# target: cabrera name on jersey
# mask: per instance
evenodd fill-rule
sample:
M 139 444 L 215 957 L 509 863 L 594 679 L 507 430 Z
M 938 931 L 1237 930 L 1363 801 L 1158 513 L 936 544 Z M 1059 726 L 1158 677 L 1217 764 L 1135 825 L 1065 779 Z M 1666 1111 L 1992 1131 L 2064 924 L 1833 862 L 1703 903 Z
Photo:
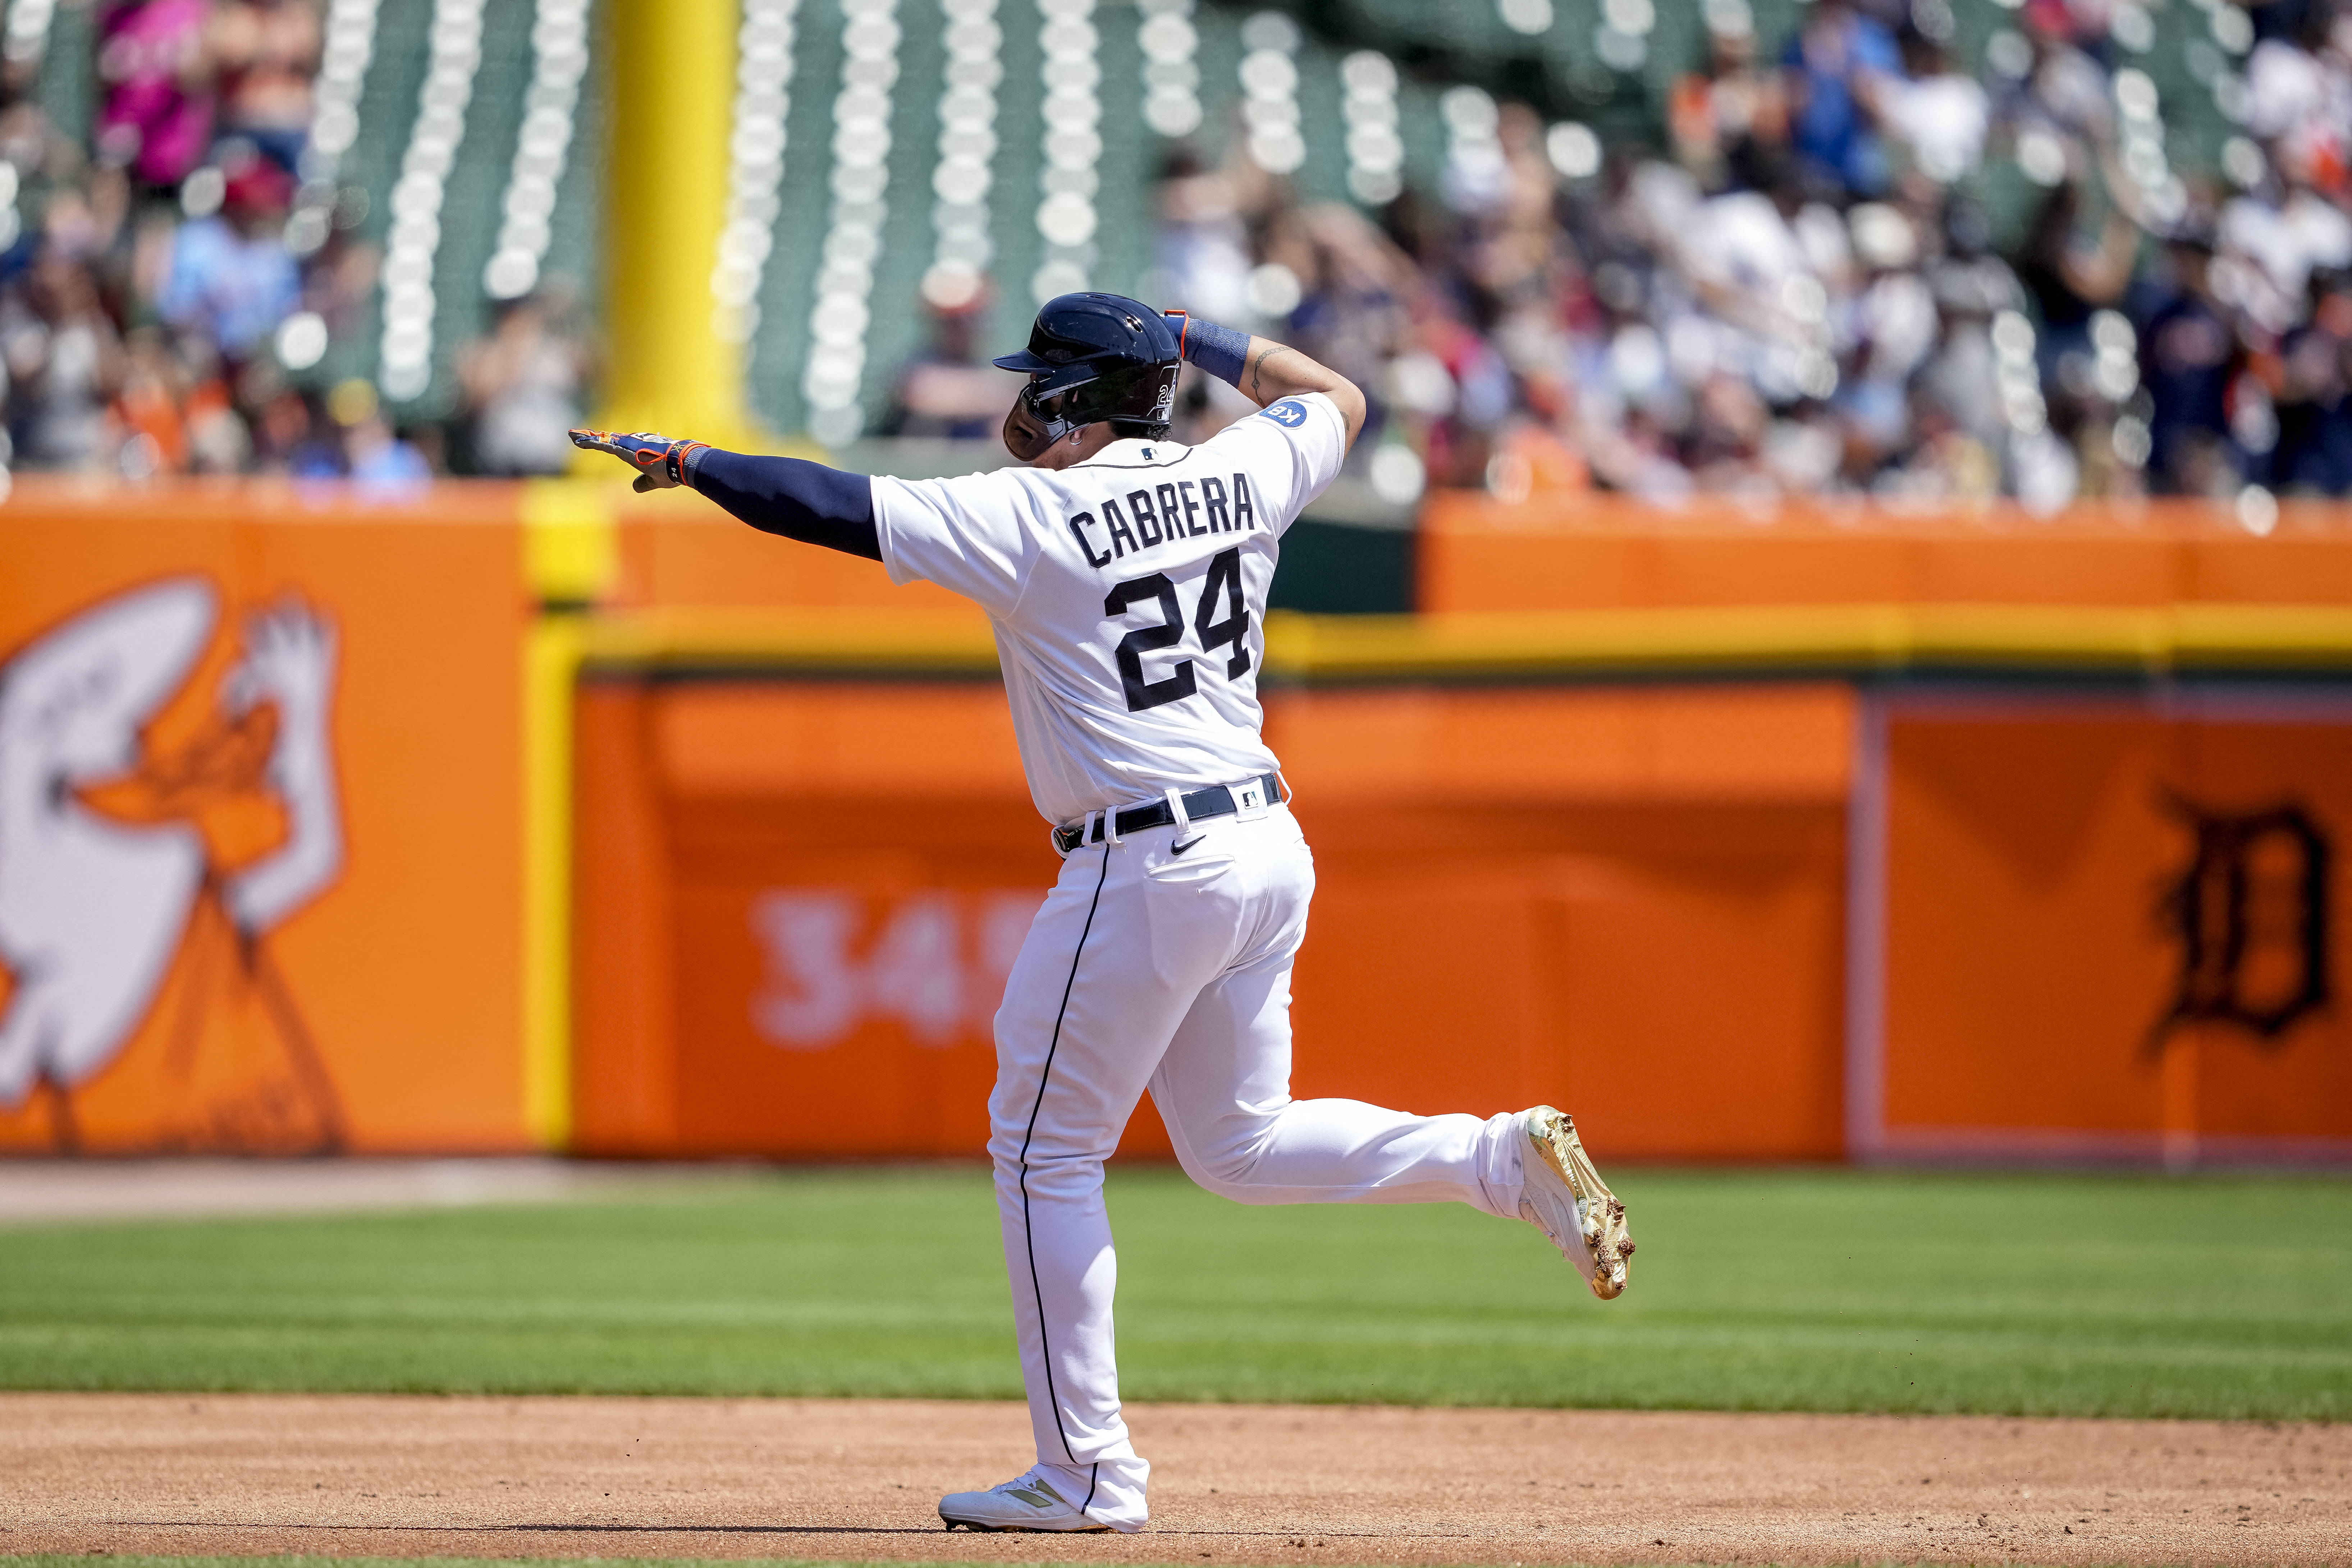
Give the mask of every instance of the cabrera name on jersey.
M 893 582 L 930 581 L 974 601 L 991 616 L 1025 774 L 1039 811 L 1059 824 L 1091 811 L 1160 799 L 1165 788 L 1234 783 L 1279 765 L 1262 740 L 1257 685 L 1265 605 L 1283 532 L 1337 473 L 1347 448 L 1343 418 L 1328 397 L 1311 394 L 1284 398 L 1192 447 L 1167 441 L 1117 440 L 1089 460 L 1056 472 L 1020 467 L 934 481 L 874 478 L 873 493 L 881 552 Z

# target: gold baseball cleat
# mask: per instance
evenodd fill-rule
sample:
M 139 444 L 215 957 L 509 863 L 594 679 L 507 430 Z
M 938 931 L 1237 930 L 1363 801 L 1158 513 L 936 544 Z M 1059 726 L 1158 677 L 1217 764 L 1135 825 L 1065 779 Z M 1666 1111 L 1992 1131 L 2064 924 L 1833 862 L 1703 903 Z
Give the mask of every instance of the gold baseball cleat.
M 1602 1181 L 1583 1147 L 1570 1115 L 1547 1105 L 1526 1111 L 1522 1123 L 1535 1156 L 1526 1160 L 1520 1215 L 1544 1231 L 1587 1280 L 1596 1298 L 1613 1300 L 1625 1289 L 1635 1245 L 1628 1234 L 1625 1207 Z

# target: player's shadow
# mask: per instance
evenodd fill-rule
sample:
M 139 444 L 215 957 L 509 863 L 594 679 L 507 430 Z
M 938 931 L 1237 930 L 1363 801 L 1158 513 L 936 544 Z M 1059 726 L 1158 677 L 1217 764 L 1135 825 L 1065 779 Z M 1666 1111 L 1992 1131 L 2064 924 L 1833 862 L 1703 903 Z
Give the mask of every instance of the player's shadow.
M 944 1527 L 827 1525 L 660 1525 L 589 1524 L 547 1525 L 514 1524 L 485 1527 L 489 1532 L 516 1532 L 651 1534 L 892 1534 L 937 1535 Z M 1303 1532 L 1297 1530 L 1193 1530 L 1150 1527 L 1146 1534 L 1193 1537 L 1299 1537 Z M 1304 1532 L 1318 1539 L 1386 1539 L 1391 1532 L 1346 1532 L 1319 1530 Z M 1451 1538 L 1465 1539 L 1468 1536 L 1430 1537 L 1415 1534 L 1414 1539 Z M 435 1526 L 423 1528 L 438 1530 L 465 1528 Z
M 115 1521 L 118 1528 L 195 1528 L 245 1530 L 470 1534 L 523 1533 L 624 1535 L 775 1535 L 873 1534 L 933 1536 L 942 1532 L 941 1527 L 833 1524 L 826 1525 L 556 1523 L 532 1522 L 493 1524 L 401 1524 L 212 1521 Z M 1390 1539 L 1402 1532 L 1276 1530 L 1188 1530 L 1153 1527 L 1148 1534 L 1192 1537 L 1299 1537 L 1302 1533 L 1318 1539 Z M 1433 1535 L 1403 1531 L 1413 1539 L 1470 1539 L 1463 1534 Z

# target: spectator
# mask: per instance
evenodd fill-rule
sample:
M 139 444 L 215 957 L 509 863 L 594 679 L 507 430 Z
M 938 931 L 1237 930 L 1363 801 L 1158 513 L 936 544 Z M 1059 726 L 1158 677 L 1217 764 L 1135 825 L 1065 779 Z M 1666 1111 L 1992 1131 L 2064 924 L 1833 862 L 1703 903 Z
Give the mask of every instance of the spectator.
M 2068 142 L 2083 146 L 2100 145 L 2108 140 L 2113 120 L 2106 72 L 2091 55 L 2077 44 L 2074 19 L 2064 0 L 2028 0 L 2021 14 L 2031 51 L 2030 64 L 2022 79 L 1997 107 L 1997 118 L 2009 128 L 2025 155 L 2029 140 L 2035 135 L 2057 138 L 2053 145 L 2062 151 Z
M 1754 157 L 1759 149 L 1784 150 L 1788 140 L 1788 101 L 1781 77 L 1759 68 L 1752 19 L 1744 6 L 1735 10 L 1711 5 L 1707 10 L 1707 56 L 1704 71 L 1681 77 L 1675 85 L 1668 107 L 1668 124 L 1677 158 L 1706 192 L 1718 193 L 1735 183 L 1754 184 Z
M 901 369 L 893 384 L 891 405 L 883 428 L 890 435 L 966 440 L 994 439 L 1011 406 L 1013 386 L 982 356 L 978 332 L 993 300 L 993 290 L 977 268 L 942 262 L 927 272 L 920 288 L 929 323 L 929 340 Z
M 1159 279 L 1169 294 L 1212 321 L 1244 321 L 1250 318 L 1246 284 L 1251 268 L 1247 237 L 1231 180 L 1223 172 L 1208 170 L 1189 148 L 1179 148 L 1165 163 L 1157 195 L 1158 220 L 1155 246 Z
M 125 437 L 120 464 L 127 477 L 137 479 L 186 470 L 190 458 L 190 439 L 183 412 L 187 392 L 184 368 L 161 331 L 150 326 L 133 330 L 125 344 L 125 373 L 111 411 L 115 423 Z
M 108 409 L 123 380 L 121 343 L 86 262 L 46 237 L 24 286 L 0 300 L 0 357 L 5 357 L 10 390 L 10 444 L 17 460 L 28 466 L 86 471 L 100 470 L 114 460 L 119 445 Z
M 2244 457 L 2231 445 L 2229 397 L 2239 351 L 2230 313 L 2212 290 L 2213 245 L 2209 232 L 2191 226 L 2176 235 L 2167 247 L 2172 286 L 2142 331 L 2141 377 L 2151 397 L 2152 478 L 2159 489 L 2177 494 L 2226 497 L 2233 494 L 2243 475 Z
M 1848 214 L 1854 251 L 1864 279 L 1850 310 L 1848 369 L 1837 392 L 1837 408 L 1848 426 L 1847 440 L 1858 457 L 1866 458 L 1857 481 L 1865 481 L 1885 462 L 1897 457 L 1910 443 L 1912 429 L 1910 384 L 1937 344 L 1937 302 L 1917 266 L 1921 247 L 1911 218 L 1900 209 L 1887 204 L 1862 204 Z
M 341 432 L 329 417 L 322 401 L 314 395 L 283 388 L 261 406 L 253 426 L 257 464 L 260 471 L 302 479 L 340 479 L 346 469 Z M 372 392 L 362 381 L 343 384 L 372 396 Z
M 235 406 L 226 384 L 217 375 L 196 381 L 187 393 L 182 412 L 188 437 L 190 464 L 194 472 L 209 474 L 234 474 L 247 470 L 254 456 L 254 446 L 247 420 Z
M 1409 302 L 1422 288 L 1418 268 L 1376 226 L 1352 208 L 1333 205 L 1312 208 L 1302 216 L 1308 248 L 1300 303 L 1289 318 L 1290 338 L 1318 362 L 1337 369 L 1366 390 L 1369 410 L 1366 430 L 1350 460 L 1369 463 L 1390 416 L 1384 385 L 1387 367 L 1404 343 L 1410 322 Z
M 214 7 L 205 39 L 219 77 L 220 119 L 224 134 L 243 138 L 287 174 L 299 175 L 313 110 L 311 82 L 318 68 L 321 41 L 320 21 L 313 0 L 223 0 Z
M 1786 405 L 1801 396 L 1827 396 L 1834 388 L 1835 374 L 1826 356 L 1834 338 L 1830 310 L 1833 290 L 1844 292 L 1852 258 L 1843 224 L 1826 203 L 1806 201 L 1792 165 L 1782 162 L 1773 173 L 1770 192 L 1738 191 L 1711 199 L 1682 228 L 1684 243 L 1676 260 L 1707 310 L 1738 331 L 1732 337 L 1712 332 L 1712 358 L 1755 380 L 1769 401 Z
M 2041 203 L 2018 256 L 2017 277 L 2042 317 L 2041 365 L 2045 379 L 2054 379 L 2063 356 L 2085 351 L 2093 312 L 2119 302 L 2131 281 L 2141 234 L 2120 206 L 2110 205 L 2095 241 L 2087 244 L 2080 232 L 2082 186 L 2071 177 L 2059 184 Z
M 2219 220 L 2218 247 L 2230 262 L 2236 300 L 2267 332 L 2282 335 L 2305 320 L 2308 284 L 2315 272 L 2336 272 L 2352 266 L 2352 218 L 2316 187 L 2313 149 L 2307 141 L 2284 137 L 2274 143 L 2266 176 L 2223 207 Z
M 1914 407 L 1921 430 L 1966 440 L 1985 456 L 1998 477 L 1998 459 L 1992 457 L 2011 425 L 2004 405 L 1991 324 L 2004 313 L 2019 310 L 2026 301 L 2013 273 L 1998 257 L 1965 246 L 1928 275 L 1941 321 L 1938 344 L 1915 380 Z M 1972 474 L 1978 458 L 1971 454 L 1957 460 Z M 1935 459 L 1940 463 L 1952 459 L 1956 447 Z
M 430 482 L 433 467 L 417 446 L 397 435 L 384 416 L 373 384 L 355 378 L 337 385 L 327 401 L 327 411 L 341 433 L 341 473 L 364 493 L 382 499 L 397 499 Z M 320 463 L 327 455 L 312 450 L 301 454 L 305 463 Z
M 545 289 L 503 305 L 492 332 L 464 346 L 457 358 L 457 373 L 468 416 L 472 468 L 492 476 L 552 475 L 564 471 L 573 453 L 565 432 L 582 420 L 581 394 L 591 367 L 586 349 L 564 323 L 571 312 L 554 289 Z
M 2285 147 L 2315 172 L 2318 183 L 2341 196 L 2352 153 L 2352 16 L 2332 0 L 2306 0 L 2288 34 L 2262 39 L 2249 57 L 2245 74 L 2244 122 L 2248 133 L 2263 143 Z
M 97 72 L 103 95 L 94 134 L 101 160 L 129 167 L 146 185 L 162 191 L 175 188 L 202 160 L 212 143 L 216 102 L 215 75 L 206 37 L 212 0 L 113 0 L 100 12 Z
M 1955 68 L 1944 42 L 1916 27 L 1905 31 L 1901 42 L 1905 76 L 1880 83 L 1880 112 L 1891 134 L 1906 148 L 1914 166 L 1937 183 L 1948 184 L 1973 171 L 1980 161 L 1990 127 L 1990 101 L 1980 83 Z
M 1888 176 L 1885 150 L 1876 128 L 1883 96 L 1902 68 L 1896 44 L 1887 28 L 1848 0 L 1817 0 L 1790 45 L 1786 58 L 1792 147 L 1813 176 L 1858 194 L 1875 195 L 1885 189 Z
M 2352 489 L 2352 276 L 2338 272 L 2314 290 L 2319 296 L 2309 323 L 2289 336 L 2281 357 L 2279 395 L 2276 408 L 2279 434 L 2272 468 L 2272 486 L 2283 493 L 2339 495 Z
M 301 282 L 298 268 L 283 244 L 282 228 L 292 189 L 289 174 L 248 150 L 227 174 L 221 213 L 186 223 L 174 235 L 158 306 L 163 318 L 177 331 L 194 335 L 234 363 L 252 359 L 300 299 Z
M 405 494 L 430 483 L 435 470 L 418 446 L 396 434 L 380 411 L 372 411 L 351 425 L 345 432 L 345 456 L 349 478 L 363 490 L 387 496 Z

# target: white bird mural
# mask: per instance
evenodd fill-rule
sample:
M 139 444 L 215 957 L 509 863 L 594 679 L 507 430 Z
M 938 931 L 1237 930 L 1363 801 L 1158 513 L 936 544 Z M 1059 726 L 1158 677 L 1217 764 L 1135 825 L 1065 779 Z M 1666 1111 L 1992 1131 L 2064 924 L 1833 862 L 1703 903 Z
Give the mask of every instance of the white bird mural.
M 0 665 L 0 961 L 12 983 L 0 1020 L 0 1110 L 18 1108 L 43 1084 L 61 1100 L 104 1073 L 148 1017 L 202 907 L 211 900 L 234 931 L 247 984 L 257 983 L 259 940 L 334 882 L 344 857 L 330 729 L 338 647 L 332 625 L 300 601 L 287 598 L 246 620 L 237 658 L 216 695 L 220 718 L 235 723 L 266 704 L 276 711 L 262 782 L 285 813 L 284 840 L 247 865 L 219 867 L 201 828 L 190 820 L 126 821 L 92 807 L 86 792 L 142 768 L 147 726 L 182 690 L 210 643 L 220 612 L 218 593 L 203 577 L 168 579 L 109 598 L 34 639 Z M 322 1146 L 340 1141 L 340 1112 L 298 1016 L 280 1005 L 290 1089 L 273 1093 L 317 1101 L 305 1115 Z

